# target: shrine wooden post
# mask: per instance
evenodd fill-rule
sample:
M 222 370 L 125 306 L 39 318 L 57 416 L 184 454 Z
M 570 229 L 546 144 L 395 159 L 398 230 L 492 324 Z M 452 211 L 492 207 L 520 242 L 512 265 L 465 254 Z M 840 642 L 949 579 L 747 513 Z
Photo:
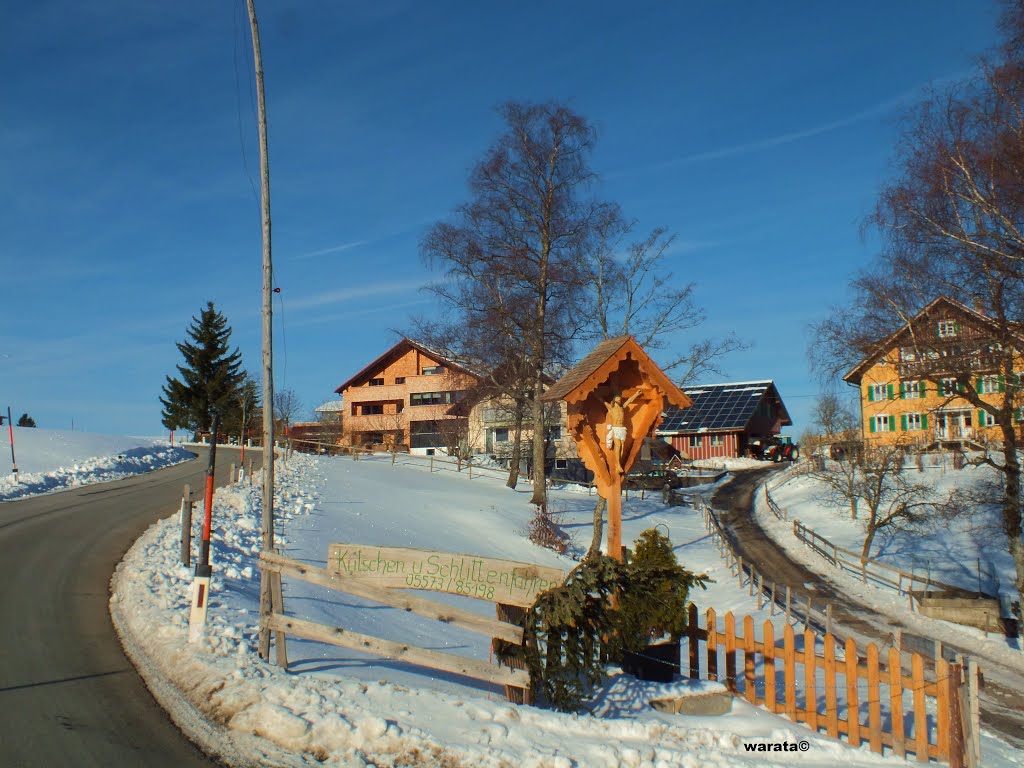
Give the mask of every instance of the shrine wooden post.
M 594 483 L 600 495 L 606 499 L 608 512 L 607 554 L 617 559 L 622 560 L 621 494 L 623 479 L 639 454 L 643 441 L 660 422 L 663 409 L 668 403 L 683 409 L 693 403 L 658 367 L 631 336 L 620 336 L 601 343 L 542 396 L 542 400 L 551 402 L 563 400 L 567 403 L 568 429 L 576 443 L 579 455 L 586 467 L 594 473 Z

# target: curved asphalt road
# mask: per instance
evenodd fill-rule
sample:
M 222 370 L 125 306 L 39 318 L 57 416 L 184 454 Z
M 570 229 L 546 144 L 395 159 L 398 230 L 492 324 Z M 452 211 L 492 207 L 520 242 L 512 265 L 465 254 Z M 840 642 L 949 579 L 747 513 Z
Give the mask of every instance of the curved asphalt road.
M 202 494 L 208 457 L 205 449 L 198 449 L 199 459 L 126 479 L 0 504 L 0 673 L 0 764 L 6 767 L 100 766 L 106 768 L 167 766 L 177 768 L 216 765 L 187 740 L 156 703 L 122 650 L 108 613 L 109 581 L 117 563 L 134 540 L 155 520 L 170 515 L 179 507 L 183 484 L 190 483 L 194 493 Z M 218 449 L 217 484 L 227 482 L 229 462 L 238 460 L 238 450 Z

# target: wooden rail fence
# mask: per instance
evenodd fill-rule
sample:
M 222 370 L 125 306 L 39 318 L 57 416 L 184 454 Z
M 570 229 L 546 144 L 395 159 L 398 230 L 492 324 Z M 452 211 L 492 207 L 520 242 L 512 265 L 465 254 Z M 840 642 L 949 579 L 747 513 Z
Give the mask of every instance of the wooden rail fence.
M 529 676 L 518 659 L 498 654 L 496 664 L 359 633 L 342 627 L 330 626 L 286 615 L 280 595 L 281 577 L 293 578 L 411 612 L 492 637 L 492 649 L 507 643 L 522 646 L 525 634 L 519 623 L 525 609 L 532 605 L 538 592 L 564 582 L 564 572 L 556 568 L 465 554 L 359 544 L 330 544 L 327 569 L 292 560 L 275 553 L 261 553 L 259 567 L 269 573 L 278 590 L 272 613 L 261 622 L 262 628 L 274 631 L 278 647 L 277 664 L 287 667 L 287 658 L 281 651 L 287 634 L 408 662 L 505 686 L 509 701 L 530 703 Z M 494 620 L 474 611 L 411 595 L 404 590 L 447 592 L 492 602 L 497 606 Z
M 767 604 L 773 616 L 777 610 L 785 614 L 787 624 L 794 621 L 803 622 L 804 629 L 815 628 L 824 633 L 836 635 L 838 628 L 832 617 L 832 607 L 830 603 L 822 606 L 820 599 L 816 609 L 812 596 L 803 594 L 787 585 L 780 585 L 773 579 L 759 572 L 751 562 L 746 562 L 736 551 L 736 544 L 731 534 L 720 522 L 715 511 L 700 494 L 693 494 L 693 506 L 702 513 L 706 528 L 719 549 L 720 556 L 737 579 L 739 588 L 746 587 L 750 596 L 756 599 L 759 610 Z
M 787 623 L 779 640 L 772 622 L 765 621 L 758 639 L 752 617 L 742 618 L 740 635 L 733 613 L 726 613 L 721 624 L 713 608 L 706 611 L 704 627 L 700 627 L 697 607 L 690 603 L 682 672 L 690 677 L 721 681 L 738 697 L 835 738 L 844 738 L 852 747 L 867 743 L 871 751 L 882 754 L 885 749 L 902 758 L 911 753 L 919 763 L 933 758 L 956 767 L 976 765 L 978 724 L 972 695 L 976 696 L 976 678 L 968 680 L 966 666 L 936 658 L 934 676 L 925 676 L 925 659 L 917 652 L 910 656 L 907 676 L 903 655 L 894 647 L 885 654 L 872 642 L 861 652 L 852 638 L 841 644 L 829 633 L 820 638 L 811 628 L 798 635 Z
M 898 595 L 907 597 L 912 611 L 915 599 L 919 600 L 932 592 L 940 592 L 955 595 L 966 594 L 968 590 L 932 578 L 930 572 L 907 571 L 871 558 L 862 563 L 860 554 L 837 545 L 798 520 L 792 520 L 792 531 L 797 540 L 827 561 L 833 567 L 857 576 L 865 583 L 871 583 L 897 591 Z M 788 521 L 787 513 L 773 499 L 766 484 L 764 490 L 767 506 L 779 520 Z M 979 560 L 979 582 L 976 596 L 995 599 L 994 595 L 982 590 Z

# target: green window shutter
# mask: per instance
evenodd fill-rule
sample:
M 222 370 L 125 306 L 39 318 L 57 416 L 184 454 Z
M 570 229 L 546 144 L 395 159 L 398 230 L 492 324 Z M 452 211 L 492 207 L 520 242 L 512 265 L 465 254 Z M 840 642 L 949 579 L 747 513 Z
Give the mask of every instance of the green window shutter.
M 961 334 L 962 326 L 960 322 L 954 322 L 954 331 L 955 335 L 959 335 Z
M 902 431 L 907 431 L 908 427 L 908 422 L 906 414 L 902 414 L 900 424 Z
M 896 420 L 894 415 L 889 416 L 889 432 L 896 432 Z
M 998 375 L 998 393 L 1004 393 L 1006 386 L 1006 381 L 1004 375 Z
M 869 417 L 869 431 L 872 433 L 876 432 L 876 417 Z
M 900 381 L 899 390 L 899 395 L 900 399 L 906 399 L 906 385 L 904 381 Z
M 887 400 L 894 400 L 894 387 L 892 383 L 887 384 Z
M 921 426 L 922 430 L 928 430 L 928 414 L 922 414 L 921 421 Z
M 874 401 L 874 389 L 872 385 L 868 385 L 867 390 L 867 399 L 870 403 Z
M 978 426 L 982 427 L 986 426 L 987 422 L 986 415 L 986 411 L 983 409 L 978 409 Z
M 921 380 L 919 383 L 920 396 L 922 398 L 926 397 L 927 393 L 927 385 L 926 381 Z
M 979 395 L 983 393 L 983 377 L 978 377 L 976 384 L 976 390 Z

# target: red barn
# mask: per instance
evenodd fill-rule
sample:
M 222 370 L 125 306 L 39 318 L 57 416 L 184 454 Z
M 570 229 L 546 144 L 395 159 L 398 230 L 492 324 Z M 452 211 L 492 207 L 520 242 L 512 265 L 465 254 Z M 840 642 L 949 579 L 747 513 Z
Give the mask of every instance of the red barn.
M 692 399 L 693 405 L 686 409 L 669 408 L 665 411 L 662 423 L 656 431 L 657 435 L 670 440 L 672 446 L 692 459 L 733 458 L 748 455 L 748 447 L 753 440 L 764 439 L 778 434 L 783 427 L 793 424 L 772 380 L 693 386 L 684 389 L 685 394 Z

